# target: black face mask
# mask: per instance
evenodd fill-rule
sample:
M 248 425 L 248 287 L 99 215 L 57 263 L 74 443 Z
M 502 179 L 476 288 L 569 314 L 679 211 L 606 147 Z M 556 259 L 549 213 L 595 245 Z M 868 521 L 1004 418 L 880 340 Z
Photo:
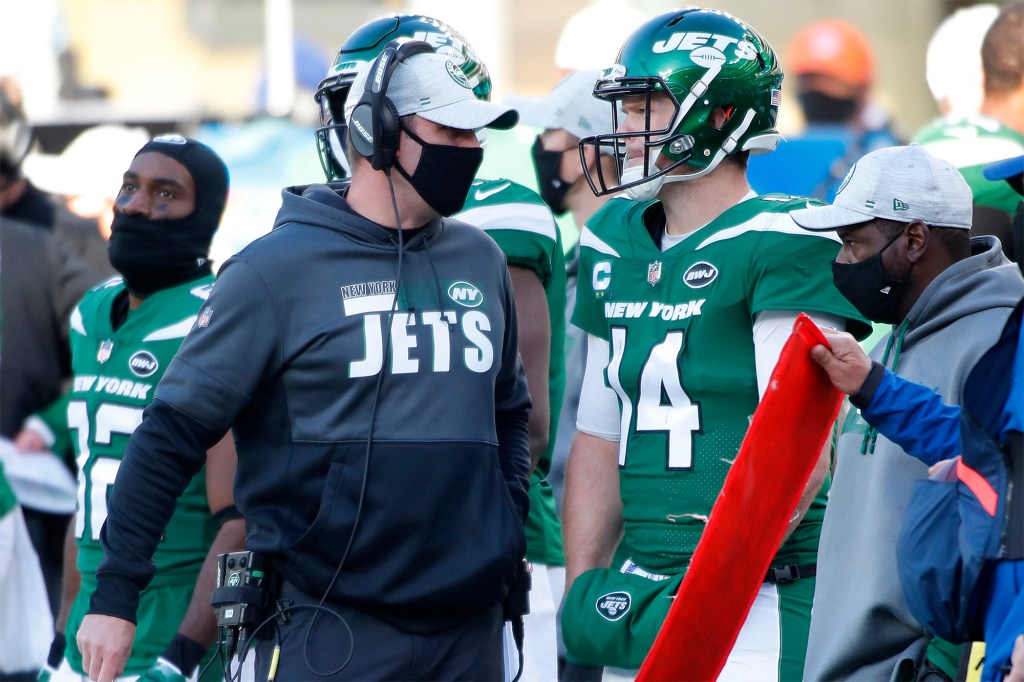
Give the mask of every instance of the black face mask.
M 882 254 L 904 234 L 901 232 L 875 255 L 857 263 L 849 264 L 832 263 L 833 279 L 837 289 L 868 320 L 882 323 L 895 324 L 901 321 L 900 310 L 909 277 L 902 281 L 893 280 L 884 271 L 882 264 Z
M 572 185 L 559 177 L 559 169 L 563 153 L 562 151 L 549 151 L 544 149 L 539 135 L 531 148 L 532 157 L 538 182 L 539 192 L 542 199 L 556 215 L 563 215 L 567 210 L 564 200 Z
M 130 293 L 144 298 L 160 290 L 190 281 L 211 272 L 207 256 L 213 232 L 197 225 L 195 217 L 166 220 L 154 220 L 138 215 L 115 212 L 112 224 L 108 253 L 111 264 L 121 274 Z
M 409 129 L 403 126 L 404 131 L 421 146 L 421 153 L 417 167 L 411 176 L 402 167 L 400 163 L 396 163 L 395 167 L 430 207 L 442 216 L 448 217 L 458 212 L 464 205 L 474 178 L 483 160 L 483 148 L 467 148 L 450 145 L 443 145 L 427 143 Z
M 853 116 L 857 109 L 858 102 L 857 98 L 835 98 L 817 91 L 806 91 L 798 94 L 798 99 L 803 110 L 806 120 L 811 123 L 842 123 L 847 121 Z

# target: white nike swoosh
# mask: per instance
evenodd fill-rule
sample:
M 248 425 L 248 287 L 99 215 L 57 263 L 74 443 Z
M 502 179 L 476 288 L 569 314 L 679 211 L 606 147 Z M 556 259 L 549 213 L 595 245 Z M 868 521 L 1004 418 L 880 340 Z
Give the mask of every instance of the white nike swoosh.
M 477 190 L 474 195 L 475 200 L 481 201 L 508 188 L 512 183 L 508 181 L 503 184 L 490 190 Z

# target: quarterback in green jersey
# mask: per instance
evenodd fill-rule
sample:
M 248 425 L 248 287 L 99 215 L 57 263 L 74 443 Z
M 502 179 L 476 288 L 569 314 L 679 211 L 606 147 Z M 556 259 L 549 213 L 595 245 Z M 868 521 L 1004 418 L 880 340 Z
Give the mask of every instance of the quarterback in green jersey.
M 59 401 L 26 423 L 26 431 L 50 442 L 63 431 L 71 436 L 79 468 L 77 514 L 69 531 L 66 566 L 64 597 L 57 631 L 67 635 L 65 655 L 73 673 L 96 678 L 101 671 L 89 669 L 74 640 L 96 586 L 96 571 L 104 556 L 100 543 L 110 487 L 114 484 L 127 442 L 140 423 L 159 381 L 193 324 L 204 325 L 202 307 L 215 281 L 206 254 L 222 213 L 227 192 L 227 169 L 217 155 L 205 145 L 175 135 L 155 138 L 140 149 L 127 171 L 116 201 L 110 248 L 111 263 L 122 274 L 88 292 L 70 316 L 73 386 Z M 216 554 L 241 548 L 245 529 L 231 498 L 236 455 L 229 438 L 209 451 L 207 468 L 195 477 L 179 500 L 158 552 L 151 558 L 156 567 L 155 578 L 142 593 L 131 654 L 117 674 L 155 680 L 183 679 L 192 674 L 212 643 L 216 629 L 210 602 Z
M 635 30 L 595 88 L 595 96 L 612 103 L 618 124 L 614 133 L 583 138 L 582 147 L 612 147 L 623 162 L 618 185 L 590 176 L 595 193 L 624 192 L 594 214 L 582 231 L 574 323 L 588 333 L 588 360 L 578 417 L 578 433 L 569 459 L 564 507 L 568 591 L 561 625 L 573 663 L 638 668 L 653 642 L 703 532 L 716 499 L 797 315 L 806 311 L 817 323 L 865 334 L 867 326 L 833 286 L 830 266 L 840 247 L 834 233 L 807 235 L 787 215 L 809 200 L 776 195 L 756 196 L 746 179 L 747 154 L 772 151 L 779 139 L 775 124 L 783 74 L 772 48 L 755 30 L 725 12 L 692 8 L 658 16 Z M 817 542 L 828 485 L 829 450 L 818 455 L 818 463 L 720 679 L 788 680 L 801 678 L 813 591 Z M 743 562 L 743 547 L 735 547 L 737 562 Z
M 564 577 L 561 529 L 552 488 L 546 480 L 551 464 L 558 414 L 564 388 L 565 276 L 564 254 L 559 228 L 550 210 L 535 192 L 507 179 L 475 180 L 462 210 L 452 217 L 485 230 L 505 254 L 514 291 L 518 324 L 518 342 L 533 403 L 529 421 L 531 455 L 535 466 L 530 479 L 530 512 L 524 528 L 527 541 L 527 558 L 533 565 L 530 613 L 525 617 L 526 639 L 531 643 L 524 651 L 523 679 L 554 679 L 557 659 L 555 612 L 561 597 Z M 321 108 L 321 126 L 317 132 L 319 155 L 328 181 L 344 180 L 349 174 L 347 154 L 347 127 L 340 113 L 359 67 L 375 58 L 393 40 L 423 40 L 448 57 L 465 75 L 478 99 L 489 99 L 492 84 L 486 67 L 463 36 L 444 22 L 421 15 L 405 14 L 378 18 L 355 30 L 343 44 L 316 96 Z M 510 677 L 517 673 L 514 648 L 508 640 Z

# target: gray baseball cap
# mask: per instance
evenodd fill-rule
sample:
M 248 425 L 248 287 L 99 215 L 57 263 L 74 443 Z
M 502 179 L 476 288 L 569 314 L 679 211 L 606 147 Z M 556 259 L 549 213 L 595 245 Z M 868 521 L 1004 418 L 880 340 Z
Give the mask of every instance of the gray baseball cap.
M 395 68 L 387 90 L 387 97 L 394 105 L 399 116 L 415 114 L 435 123 L 457 129 L 472 130 L 483 128 L 510 129 L 517 124 L 519 116 L 515 109 L 476 99 L 470 83 L 461 70 L 447 54 L 421 53 L 409 57 Z M 345 104 L 345 119 L 349 120 L 365 89 L 365 82 L 375 61 L 360 68 Z
M 594 84 L 601 78 L 602 70 L 577 70 L 561 80 L 546 97 L 540 100 L 531 100 L 529 106 L 522 107 L 522 123 L 545 129 L 563 129 L 578 138 L 613 132 L 612 110 L 609 103 L 593 97 Z
M 960 172 L 950 163 L 934 157 L 917 144 L 880 149 L 865 155 L 850 170 L 839 189 L 832 205 L 800 209 L 789 213 L 793 220 L 803 228 L 816 231 L 834 230 L 880 218 L 903 222 L 921 221 L 931 226 L 971 229 L 973 194 Z

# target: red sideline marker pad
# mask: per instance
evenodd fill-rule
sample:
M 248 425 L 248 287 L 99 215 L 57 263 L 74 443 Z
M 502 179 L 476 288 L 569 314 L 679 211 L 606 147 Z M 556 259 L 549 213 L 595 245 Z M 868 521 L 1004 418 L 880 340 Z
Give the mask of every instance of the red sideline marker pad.
M 656 639 L 637 676 L 636 681 L 715 680 L 721 672 L 774 557 L 839 412 L 843 395 L 832 386 L 824 370 L 810 358 L 810 351 L 816 344 L 829 345 L 820 330 L 806 315 L 800 314 L 770 379 L 769 386 L 755 412 L 736 459 L 727 476 L 681 586 Z

